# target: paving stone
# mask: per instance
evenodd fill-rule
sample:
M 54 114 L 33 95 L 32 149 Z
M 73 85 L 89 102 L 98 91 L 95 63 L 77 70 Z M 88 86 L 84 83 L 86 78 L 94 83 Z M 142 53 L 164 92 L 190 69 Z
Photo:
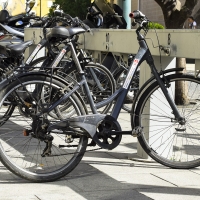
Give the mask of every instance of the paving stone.
M 200 198 L 200 192 L 199 188 L 181 187 L 160 187 L 160 188 L 140 189 L 138 189 L 138 192 L 147 196 L 155 200 L 199 200 Z
M 189 170 L 177 170 L 168 168 L 157 163 L 154 161 L 149 163 L 149 160 L 141 159 L 137 156 L 137 138 L 128 135 L 122 137 L 122 141 L 118 147 L 110 151 L 104 150 L 100 150 L 93 152 L 86 152 L 80 164 L 70 173 L 68 175 L 57 181 L 48 183 L 31 183 L 16 176 L 10 172 L 0 163 L 0 200 L 56 200 L 109 200 L 148 200 L 152 199 L 157 200 L 200 200 L 200 167 Z M 130 118 L 129 114 L 122 110 L 119 117 L 119 121 L 122 126 L 123 130 L 131 130 Z M 90 151 L 92 148 L 88 148 Z M 131 160 L 127 158 L 133 158 Z

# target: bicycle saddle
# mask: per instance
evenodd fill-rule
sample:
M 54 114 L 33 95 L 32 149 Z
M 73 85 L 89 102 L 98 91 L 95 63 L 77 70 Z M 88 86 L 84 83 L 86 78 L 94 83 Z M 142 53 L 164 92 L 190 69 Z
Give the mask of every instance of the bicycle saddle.
M 72 27 L 68 28 L 60 26 L 55 26 L 57 27 L 53 27 L 49 33 L 47 35 L 47 39 L 56 38 L 61 38 L 65 39 L 69 37 L 71 37 L 78 34 L 86 32 L 87 31 L 80 27 Z
M 9 50 L 11 54 L 15 54 L 16 56 L 22 54 L 25 50 L 26 48 L 33 44 L 33 41 L 25 41 L 27 42 L 23 42 L 19 44 L 12 44 L 6 45 L 7 50 Z

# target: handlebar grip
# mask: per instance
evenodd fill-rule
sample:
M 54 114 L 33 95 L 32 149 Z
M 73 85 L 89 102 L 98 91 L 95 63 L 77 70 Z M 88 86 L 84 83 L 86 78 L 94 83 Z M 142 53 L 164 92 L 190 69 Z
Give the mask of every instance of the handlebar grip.
M 129 16 L 130 18 L 139 19 L 146 17 L 145 16 L 141 11 L 137 10 L 134 11 L 129 14 Z

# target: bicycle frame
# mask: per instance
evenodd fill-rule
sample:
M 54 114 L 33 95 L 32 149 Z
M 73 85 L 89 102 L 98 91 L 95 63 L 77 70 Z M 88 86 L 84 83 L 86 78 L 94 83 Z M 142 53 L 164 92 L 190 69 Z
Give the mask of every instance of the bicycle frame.
M 142 62 L 146 60 L 146 61 L 150 67 L 153 74 L 155 78 L 159 84 L 164 94 L 172 109 L 175 116 L 175 119 L 177 119 L 179 123 L 184 123 L 184 120 L 179 113 L 176 106 L 168 93 L 166 88 L 160 77 L 159 73 L 158 73 L 154 64 L 153 58 L 148 47 L 146 42 L 144 38 L 140 33 L 141 28 L 138 28 L 136 32 L 138 36 L 138 40 L 140 48 L 139 49 L 128 71 L 127 76 L 122 87 L 118 90 L 111 96 L 107 99 L 97 104 L 94 104 L 94 102 L 90 93 L 90 91 L 85 78 L 84 73 L 81 67 L 74 48 L 72 43 L 70 41 L 68 44 L 69 46 L 66 46 L 61 52 L 57 57 L 57 58 L 54 63 L 55 63 L 59 62 L 59 58 L 61 60 L 64 55 L 62 52 L 66 52 L 68 47 L 70 46 L 71 50 L 73 59 L 76 63 L 77 69 L 82 79 L 70 92 L 66 94 L 60 99 L 56 102 L 51 105 L 46 111 L 47 113 L 51 111 L 63 101 L 65 100 L 82 86 L 83 86 L 91 108 L 93 113 L 93 114 L 97 114 L 97 110 L 96 109 L 106 105 L 107 104 L 111 102 L 112 102 L 115 98 L 116 102 L 111 112 L 111 115 L 116 121 L 118 117 L 122 107 L 124 101 L 129 90 L 130 85 L 137 70 L 139 66 Z

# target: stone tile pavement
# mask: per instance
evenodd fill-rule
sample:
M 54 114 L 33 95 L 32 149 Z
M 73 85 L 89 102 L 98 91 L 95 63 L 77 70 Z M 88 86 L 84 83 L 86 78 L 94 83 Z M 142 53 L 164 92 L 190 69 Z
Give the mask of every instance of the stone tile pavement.
M 0 163 L 0 200 L 49 200 L 53 199 L 60 200 L 144 200 L 148 200 L 152 199 L 159 200 L 200 200 L 200 168 L 189 170 L 176 170 L 165 167 L 155 162 L 146 162 L 145 160 L 135 161 L 127 158 L 137 158 L 137 139 L 130 136 L 125 136 L 119 146 L 112 151 L 100 150 L 93 152 L 87 152 L 82 161 L 77 167 L 77 168 L 65 177 L 57 181 L 48 183 L 31 183 L 16 176 L 11 173 Z M 119 119 L 123 130 L 130 130 L 130 116 L 123 110 L 120 114 Z

